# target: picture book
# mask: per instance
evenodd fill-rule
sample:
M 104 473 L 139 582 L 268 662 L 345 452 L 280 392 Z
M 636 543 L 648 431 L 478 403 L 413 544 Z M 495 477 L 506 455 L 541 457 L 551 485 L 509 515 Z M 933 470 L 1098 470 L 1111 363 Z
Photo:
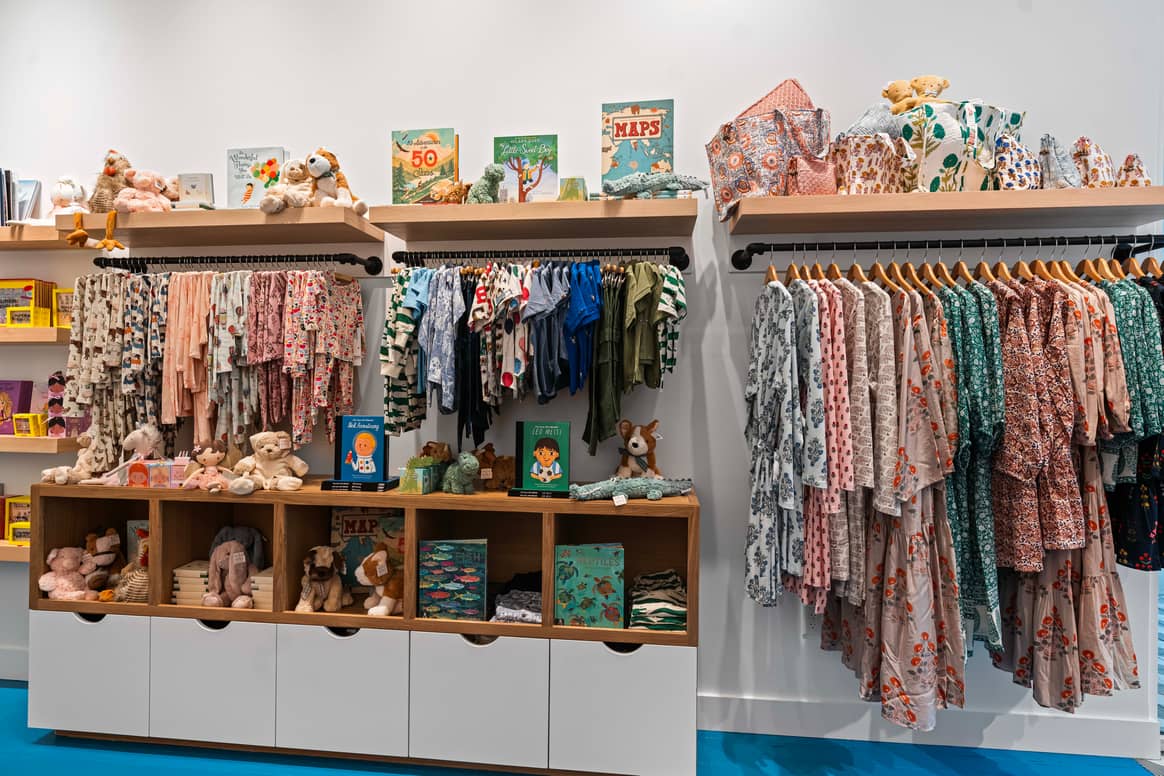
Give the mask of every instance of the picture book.
M 486 620 L 487 539 L 471 540 L 428 540 L 419 542 L 418 567 L 418 608 L 420 617 L 469 620 Z
M 375 545 L 381 542 L 387 544 L 392 562 L 402 568 L 404 563 L 405 540 L 403 511 L 396 509 L 364 508 L 337 508 L 332 509 L 331 545 L 340 551 L 344 558 L 348 572 L 342 576 L 343 584 L 352 587 L 361 588 L 355 575 L 356 569 L 366 556 L 372 553 Z
M 511 490 L 511 495 L 568 495 L 569 488 L 570 438 L 570 423 L 563 421 L 542 422 L 522 421 L 517 423 L 517 436 L 516 440 L 517 458 L 521 478 L 519 487 Z
M 209 173 L 188 173 L 179 175 L 179 202 L 184 203 L 206 204 L 213 205 L 214 201 L 213 176 Z
M 515 202 L 554 201 L 558 196 L 558 150 L 557 135 L 524 135 L 526 136 L 494 137 L 493 161 L 503 166 L 505 174 L 501 187 L 499 201 Z
M 15 434 L 14 415 L 29 412 L 32 395 L 33 382 L 25 380 L 0 380 L 0 435 L 11 435 Z
M 673 172 L 674 131 L 674 100 L 655 100 L 609 103 L 602 105 L 601 166 L 603 183 L 616 180 L 634 173 Z
M 31 521 L 31 496 L 15 495 L 13 496 L 7 496 L 4 500 L 5 534 L 6 536 L 14 523 L 27 522 Z
M 387 445 L 384 430 L 384 420 L 382 416 L 340 416 L 338 420 L 339 430 L 339 443 L 335 447 L 335 480 L 352 482 L 376 482 L 384 480 L 386 475 L 386 455 Z
M 555 624 L 607 628 L 622 628 L 624 620 L 624 550 L 622 544 L 590 544 L 586 545 L 559 545 L 555 547 Z
M 230 149 L 227 152 L 227 208 L 257 208 L 265 190 L 276 184 L 281 180 L 286 151 L 280 147 L 260 147 L 256 148 Z
M 70 329 L 72 322 L 72 314 L 74 306 L 74 288 L 54 288 L 53 293 L 53 312 L 52 316 L 55 327 Z
M 435 196 L 459 180 L 459 153 L 458 138 L 453 128 L 434 129 L 396 130 L 391 132 L 392 194 L 392 204 L 415 204 L 435 201 Z

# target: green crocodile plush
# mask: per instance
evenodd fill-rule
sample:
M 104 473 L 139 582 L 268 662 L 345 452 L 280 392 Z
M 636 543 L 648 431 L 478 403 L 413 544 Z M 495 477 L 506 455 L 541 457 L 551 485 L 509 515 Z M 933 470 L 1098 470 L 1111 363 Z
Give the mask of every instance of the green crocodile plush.
M 570 498 L 577 500 L 589 500 L 608 499 L 618 495 L 624 495 L 631 499 L 644 498 L 648 500 L 658 500 L 665 496 L 673 496 L 684 495 L 692 491 L 693 483 L 691 479 L 657 479 L 641 477 L 620 479 L 614 478 L 585 485 L 570 485 Z
M 443 477 L 441 487 L 443 492 L 453 494 L 474 494 L 473 480 L 477 477 L 480 467 L 476 457 L 471 452 L 462 452 L 454 463 L 448 466 Z
M 681 175 L 673 173 L 634 173 L 612 181 L 604 181 L 603 192 L 609 196 L 620 197 L 645 196 L 658 191 L 701 190 L 707 188 L 707 183 L 693 176 Z

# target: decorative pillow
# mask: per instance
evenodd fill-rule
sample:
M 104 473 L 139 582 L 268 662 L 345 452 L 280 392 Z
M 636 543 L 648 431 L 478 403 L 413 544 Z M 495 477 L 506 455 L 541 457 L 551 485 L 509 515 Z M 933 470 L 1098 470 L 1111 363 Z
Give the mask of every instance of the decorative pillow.
M 1081 186 L 1081 180 L 1079 172 L 1071 158 L 1056 139 L 1051 134 L 1044 134 L 1041 139 L 1040 160 L 1043 188 L 1077 188 Z
M 1151 180 L 1139 155 L 1135 154 L 1129 154 L 1117 174 L 1116 186 L 1123 187 L 1144 187 L 1151 186 Z
M 1106 188 L 1115 186 L 1115 175 L 1114 166 L 1111 158 L 1099 145 L 1086 136 L 1082 136 L 1075 141 L 1073 149 L 1073 156 L 1076 167 L 1080 175 L 1082 186 L 1088 188 Z
M 993 182 L 993 188 L 997 190 L 1027 190 L 1041 188 L 1041 169 L 1040 164 L 1034 153 L 1009 134 L 1003 133 L 997 139 L 995 144 Z

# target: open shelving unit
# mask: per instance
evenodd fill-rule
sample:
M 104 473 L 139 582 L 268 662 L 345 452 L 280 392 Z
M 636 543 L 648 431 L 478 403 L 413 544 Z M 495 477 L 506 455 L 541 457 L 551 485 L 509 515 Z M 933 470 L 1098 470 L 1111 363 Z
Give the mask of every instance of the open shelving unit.
M 32 327 L 0 326 L 0 345 L 14 344 L 37 345 L 61 345 L 69 343 L 70 329 L 58 327 Z
M 62 454 L 77 451 L 79 447 L 76 437 L 51 438 L 47 437 L 29 437 L 5 435 L 0 435 L 0 453 L 43 454 Z
M 0 227 L 0 251 L 17 250 L 45 250 L 64 249 L 68 248 L 54 226 L 50 225 L 8 225 Z

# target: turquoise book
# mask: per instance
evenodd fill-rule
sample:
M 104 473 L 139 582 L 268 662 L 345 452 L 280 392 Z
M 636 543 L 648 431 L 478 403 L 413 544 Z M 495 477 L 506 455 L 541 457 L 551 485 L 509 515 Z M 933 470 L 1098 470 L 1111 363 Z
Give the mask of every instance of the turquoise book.
M 504 168 L 505 176 L 501 186 L 499 201 L 512 202 L 556 201 L 558 197 L 558 135 L 524 135 L 520 136 L 494 137 L 493 161 Z
M 425 540 L 418 544 L 418 610 L 421 617 L 461 620 L 486 620 L 487 539 L 468 540 Z
M 620 544 L 555 545 L 555 624 L 618 629 L 624 628 L 624 547 Z
M 608 103 L 602 105 L 601 164 L 602 182 L 614 181 L 635 173 L 673 172 L 674 132 L 674 100 L 661 100 Z
M 344 559 L 347 570 L 341 577 L 345 586 L 362 589 L 363 587 L 356 578 L 355 573 L 358 566 L 372 552 L 376 544 L 383 543 L 387 546 L 390 559 L 396 567 L 404 569 L 405 538 L 403 510 L 365 507 L 336 508 L 332 510 L 331 546 L 339 551 Z

